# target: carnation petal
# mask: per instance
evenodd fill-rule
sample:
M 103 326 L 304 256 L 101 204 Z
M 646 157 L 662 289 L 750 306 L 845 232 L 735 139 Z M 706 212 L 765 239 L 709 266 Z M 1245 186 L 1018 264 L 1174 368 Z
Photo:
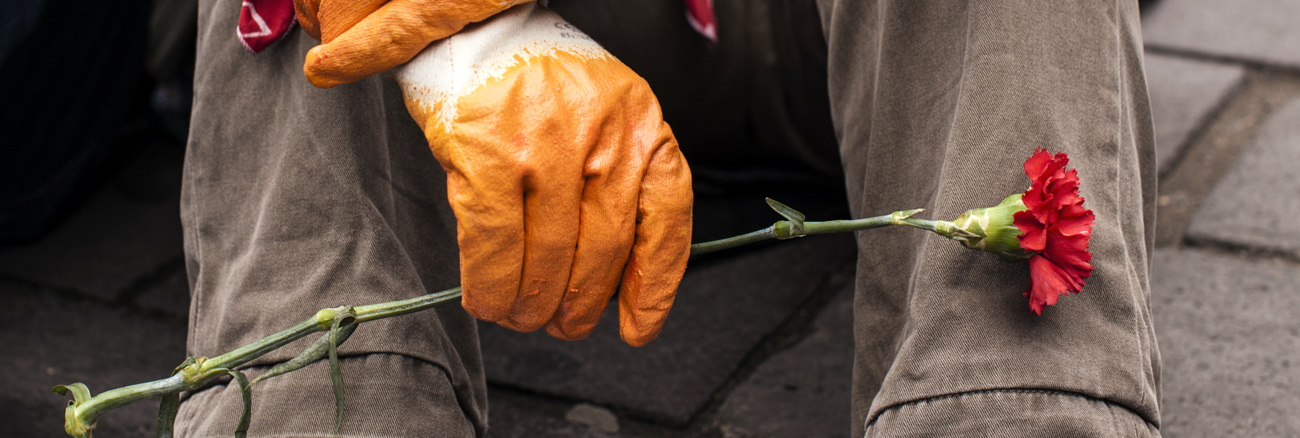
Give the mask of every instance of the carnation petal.
M 1055 209 L 1053 205 L 1053 195 L 1044 193 L 1040 190 L 1034 198 L 1037 201 L 1032 204 L 1025 202 L 1029 212 L 1041 223 L 1046 224 L 1054 223 L 1055 219 L 1053 213 Z M 1024 197 L 1030 197 L 1028 192 Z M 1034 190 L 1032 187 L 1030 190 Z
M 1030 303 L 1031 310 L 1040 315 L 1042 310 L 1045 306 L 1054 305 L 1062 293 L 1068 290 L 1074 283 L 1064 271 L 1043 256 L 1034 256 L 1029 259 L 1031 280 L 1031 288 L 1027 293 Z
M 1069 163 L 1069 159 L 1067 154 L 1063 152 L 1059 152 L 1054 156 L 1053 160 L 1056 164 L 1062 168 L 1066 167 Z
M 1077 207 L 1083 210 L 1081 214 L 1077 215 L 1069 214 L 1061 214 L 1054 228 L 1058 230 L 1063 234 L 1068 236 L 1083 235 L 1089 235 L 1094 224 L 1095 216 L 1090 210 L 1082 209 L 1082 207 Z
M 1083 278 L 1089 277 L 1093 266 L 1089 263 L 1092 259 L 1092 255 L 1087 251 L 1089 243 L 1089 235 L 1064 235 L 1059 230 L 1052 228 L 1045 233 L 1047 238 L 1046 248 L 1041 254 L 1066 272 L 1079 286 L 1071 288 L 1069 292 L 1078 293 L 1084 284 Z
M 1031 181 L 1031 186 L 1021 197 L 1027 210 L 1015 213 L 1013 223 L 1022 233 L 1018 238 L 1022 249 L 1036 253 L 1030 260 L 1032 288 L 1024 294 L 1029 297 L 1030 307 L 1037 315 L 1047 306 L 1055 304 L 1060 295 L 1080 292 L 1092 270 L 1092 255 L 1088 250 L 1096 214 L 1082 206 L 1085 200 L 1079 193 L 1080 182 L 1077 169 L 1065 169 L 1069 161 L 1067 153 L 1059 153 L 1053 156 L 1043 149 L 1036 149 L 1034 154 L 1025 162 L 1024 168 Z
M 1024 164 L 1024 170 L 1031 180 L 1036 180 L 1038 176 L 1043 174 L 1047 167 L 1053 160 L 1052 155 L 1043 148 L 1037 148 L 1033 154 Z
M 1023 211 L 1013 214 L 1013 223 L 1021 233 L 1018 237 L 1022 249 L 1035 252 L 1044 250 L 1046 243 L 1046 227 L 1034 217 L 1033 213 L 1026 211 Z

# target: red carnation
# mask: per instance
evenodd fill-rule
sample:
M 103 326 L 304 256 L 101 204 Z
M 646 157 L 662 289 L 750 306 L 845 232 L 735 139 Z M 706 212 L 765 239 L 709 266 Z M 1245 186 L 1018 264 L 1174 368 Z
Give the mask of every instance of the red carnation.
M 1014 213 L 1014 225 L 1022 232 L 1018 237 L 1022 249 L 1034 253 L 1029 259 L 1032 286 L 1025 294 L 1029 299 L 1030 308 L 1039 315 L 1046 306 L 1056 304 L 1059 295 L 1080 292 L 1093 267 L 1090 263 L 1092 256 L 1088 249 L 1095 214 L 1082 206 L 1085 199 L 1078 194 L 1079 180 L 1076 170 L 1065 170 L 1069 157 L 1064 153 L 1058 153 L 1054 157 L 1044 149 L 1038 149 L 1024 164 L 1025 173 L 1032 181 L 1031 187 L 1023 194 L 1022 200 L 1027 210 Z

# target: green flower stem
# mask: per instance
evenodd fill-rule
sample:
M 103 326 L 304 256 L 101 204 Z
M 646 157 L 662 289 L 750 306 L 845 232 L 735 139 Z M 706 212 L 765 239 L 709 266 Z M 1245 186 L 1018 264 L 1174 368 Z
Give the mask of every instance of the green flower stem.
M 294 326 L 242 347 L 203 362 L 199 369 L 200 373 L 221 368 L 228 368 L 232 369 L 280 348 L 290 343 L 313 333 L 329 330 L 329 322 L 321 327 L 318 321 L 319 314 L 336 309 L 323 309 L 315 316 Z
M 441 304 L 459 300 L 461 296 L 461 287 L 456 287 L 439 292 L 415 298 L 371 305 L 359 306 L 354 307 L 357 315 L 355 322 L 359 323 L 417 312 L 431 308 Z
M 185 389 L 183 378 L 179 373 L 168 378 L 110 390 L 95 396 L 74 408 L 75 420 L 81 425 L 83 430 L 90 430 L 94 427 L 86 427 L 86 425 L 93 425 L 99 416 L 110 410 L 151 398 L 179 392 Z
M 758 242 L 765 240 L 776 238 L 775 229 L 775 224 L 765 229 L 752 232 L 743 235 L 712 241 L 699 243 L 691 245 L 690 254 L 692 256 L 731 248 Z
M 918 209 L 894 212 L 888 215 L 852 220 L 840 220 L 820 222 L 806 222 L 780 221 L 765 229 L 733 237 L 691 245 L 691 256 L 727 249 L 770 239 L 787 239 L 811 235 L 858 231 L 895 225 L 906 225 L 936 232 L 937 224 L 947 222 L 912 218 L 910 217 L 924 210 Z
M 200 388 L 215 379 L 228 375 L 228 371 L 311 334 L 330 330 L 335 317 L 346 310 L 347 306 L 336 308 L 321 309 L 316 315 L 289 328 L 240 348 L 210 359 L 199 358 L 189 361 L 173 375 L 168 378 L 111 390 L 75 404 L 69 413 L 83 430 L 90 431 L 98 418 L 107 411 L 142 400 Z M 769 239 L 788 239 L 802 236 L 856 231 L 896 225 L 904 225 L 940 233 L 953 227 L 951 222 L 920 219 L 910 217 L 923 210 L 908 210 L 864 219 L 817 222 L 802 222 L 802 215 L 794 212 L 793 220 L 780 221 L 765 229 L 734 237 L 691 245 L 692 256 L 736 247 Z M 442 304 L 460 300 L 461 288 L 457 287 L 424 296 L 391 302 L 353 307 L 356 317 L 341 324 L 345 326 L 422 311 Z

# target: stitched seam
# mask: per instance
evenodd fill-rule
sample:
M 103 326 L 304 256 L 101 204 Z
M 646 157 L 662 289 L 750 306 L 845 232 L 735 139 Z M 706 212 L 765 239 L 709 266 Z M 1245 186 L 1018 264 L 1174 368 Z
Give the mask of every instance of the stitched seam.
M 885 413 L 900 408 L 935 401 L 958 398 L 973 395 L 981 395 L 999 393 L 1026 394 L 1039 394 L 1065 396 L 1070 396 L 1103 403 L 1113 408 L 1120 408 L 1141 419 L 1149 425 L 1158 429 L 1156 425 L 1135 411 L 1123 405 L 1104 399 L 1077 392 L 1047 389 L 987 389 L 934 396 L 901 403 L 889 406 L 883 409 L 868 420 L 866 425 L 868 429 Z
M 1115 55 L 1118 62 L 1115 74 L 1117 97 L 1117 123 L 1115 137 L 1115 169 L 1117 176 L 1122 170 L 1122 158 L 1125 134 L 1128 133 L 1131 141 L 1133 127 L 1131 118 L 1132 104 L 1127 92 L 1131 85 L 1124 76 L 1128 66 L 1124 42 L 1125 27 L 1119 0 L 1115 0 L 1112 7 L 1115 30 Z M 1120 242 L 1123 247 L 1123 256 L 1131 304 L 1135 310 L 1133 329 L 1134 338 L 1138 340 L 1137 356 L 1142 358 L 1143 372 L 1154 381 L 1154 369 L 1149 357 L 1152 346 L 1146 335 L 1152 331 L 1142 313 L 1142 308 L 1147 308 L 1149 313 L 1149 302 L 1143 303 L 1140 297 L 1149 295 L 1149 291 L 1143 291 L 1138 276 L 1134 274 L 1139 271 L 1131 256 L 1130 243 L 1127 239 L 1121 238 Z M 1126 200 L 1117 180 L 1115 186 L 1116 212 L 1115 216 L 1122 237 L 1124 233 L 1125 223 L 1120 204 Z M 1138 386 L 1141 394 L 1140 407 L 1148 402 L 1148 388 L 1143 384 Z M 1136 247 L 1145 253 L 1144 242 Z

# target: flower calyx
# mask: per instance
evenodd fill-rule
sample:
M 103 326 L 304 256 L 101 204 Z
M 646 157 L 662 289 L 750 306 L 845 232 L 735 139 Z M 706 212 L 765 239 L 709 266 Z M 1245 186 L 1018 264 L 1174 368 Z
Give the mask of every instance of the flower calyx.
M 1031 257 L 1034 253 L 1023 249 L 1017 237 L 1022 233 L 1014 224 L 1014 215 L 1018 212 L 1026 210 L 1021 194 L 1012 194 L 993 207 L 973 209 L 965 212 L 952 221 L 937 221 L 936 226 L 936 233 L 960 242 L 966 247 L 995 254 L 1009 262 L 1023 261 Z

